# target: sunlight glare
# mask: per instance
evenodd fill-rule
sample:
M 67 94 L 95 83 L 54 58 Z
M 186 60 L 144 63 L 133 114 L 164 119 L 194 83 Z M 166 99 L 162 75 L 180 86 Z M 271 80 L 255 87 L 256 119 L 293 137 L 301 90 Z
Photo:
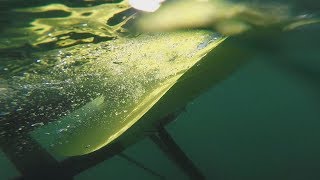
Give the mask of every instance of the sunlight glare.
M 129 4 L 134 8 L 142 11 L 149 12 L 154 12 L 160 8 L 162 2 L 166 1 L 164 0 L 129 0 Z

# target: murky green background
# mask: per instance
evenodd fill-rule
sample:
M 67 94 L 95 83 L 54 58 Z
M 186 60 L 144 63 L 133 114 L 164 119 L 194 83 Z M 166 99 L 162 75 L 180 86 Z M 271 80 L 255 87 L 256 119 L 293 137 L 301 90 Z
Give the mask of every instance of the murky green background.
M 219 85 L 211 89 L 189 104 L 181 115 L 167 127 L 169 131 L 177 142 L 186 153 L 199 167 L 208 179 L 230 180 L 237 179 L 273 179 L 312 180 L 320 179 L 320 58 L 319 52 L 320 32 L 320 25 L 313 25 L 282 34 L 281 39 L 273 39 L 269 36 L 266 41 L 261 41 L 260 46 L 253 50 L 258 54 L 253 61 L 243 67 Z M 115 157 L 78 175 L 75 179 L 157 179 L 151 175 L 120 157 Z M 170 179 L 187 179 L 156 147 L 150 140 L 146 139 L 126 150 L 126 153 Z M 21 23 L 19 18 L 15 18 L 8 9 L 20 7 L 41 5 L 56 2 L 63 3 L 70 6 L 85 6 L 89 4 L 79 0 L 69 1 L 43 1 L 1 0 L 0 11 L 0 32 L 8 26 L 14 26 Z M 9 179 L 19 174 L 1 152 L 0 157 L 0 179 Z M 296 1 L 295 10 L 303 12 L 319 13 L 320 2 L 311 1 Z M 98 1 L 97 5 L 106 1 Z M 286 3 L 294 4 L 293 0 Z

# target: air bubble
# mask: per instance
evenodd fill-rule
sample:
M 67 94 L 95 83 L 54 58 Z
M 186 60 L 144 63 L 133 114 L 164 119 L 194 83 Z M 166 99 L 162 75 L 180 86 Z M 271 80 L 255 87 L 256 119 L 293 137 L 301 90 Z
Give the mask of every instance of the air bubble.
M 31 125 L 32 127 L 39 126 L 43 126 L 45 124 L 42 122 L 38 123 L 35 123 Z
M 58 133 L 67 132 L 69 130 L 65 128 L 61 128 L 63 129 L 59 129 L 58 132 Z

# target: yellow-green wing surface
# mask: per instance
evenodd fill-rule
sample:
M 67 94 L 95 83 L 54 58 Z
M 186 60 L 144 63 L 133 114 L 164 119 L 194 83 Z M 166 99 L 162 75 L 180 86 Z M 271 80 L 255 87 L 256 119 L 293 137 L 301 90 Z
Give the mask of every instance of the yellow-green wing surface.
M 22 10 L 18 11 L 30 13 L 46 13 L 57 10 L 70 14 L 65 17 L 40 18 L 33 21 L 32 26 L 22 29 L 31 37 L 23 37 L 11 40 L 24 42 L 26 38 L 33 47 L 53 47 L 57 49 L 33 54 L 33 62 L 21 76 L 14 77 L 5 81 L 4 94 L 0 96 L 1 100 L 11 105 L 4 108 L 3 112 L 8 112 L 8 124 L 18 118 L 21 125 L 18 130 L 29 129 L 34 129 L 31 133 L 42 145 L 64 155 L 70 156 L 86 154 L 92 152 L 113 142 L 128 130 L 140 131 L 137 124 L 150 127 L 160 119 L 184 106 L 206 88 L 224 78 L 242 62 L 238 48 L 232 48 L 233 41 L 214 32 L 205 30 L 188 30 L 162 33 L 158 32 L 127 36 L 125 26 L 128 21 L 132 20 L 133 15 L 128 10 L 129 6 L 125 2 L 82 8 L 72 8 L 58 4 Z M 14 67 L 9 67 L 13 75 L 19 74 L 24 69 Z
M 73 92 L 69 95 L 75 97 L 85 92 L 92 94 L 91 99 L 86 104 L 58 119 L 54 122 L 38 129 L 33 132 L 34 137 L 39 137 L 41 142 L 50 144 L 53 149 L 65 155 L 78 155 L 90 153 L 108 144 L 117 138 L 134 124 L 154 106 L 163 95 L 165 95 L 185 73 L 197 63 L 210 51 L 221 43 L 225 38 L 213 32 L 196 30 L 198 31 L 186 31 L 166 33 L 147 34 L 132 38 L 124 38 L 98 44 L 83 49 L 77 46 L 61 50 L 54 53 L 68 53 L 68 56 L 60 56 L 55 66 L 57 73 L 57 78 L 63 77 L 69 81 L 72 85 Z M 88 62 L 78 67 L 67 68 L 65 63 L 75 62 L 80 58 L 89 58 Z M 173 111 L 175 108 L 166 110 L 167 112 L 152 117 L 151 121 Z

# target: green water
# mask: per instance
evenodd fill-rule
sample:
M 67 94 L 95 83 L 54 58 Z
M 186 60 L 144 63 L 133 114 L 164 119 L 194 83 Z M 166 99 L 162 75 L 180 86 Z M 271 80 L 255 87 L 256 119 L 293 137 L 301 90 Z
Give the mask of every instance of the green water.
M 189 157 L 198 167 L 208 179 L 291 179 L 297 180 L 312 179 L 320 179 L 320 146 L 319 142 L 320 134 L 320 57 L 319 53 L 320 31 L 320 26 L 315 24 L 277 35 L 259 39 L 252 49 L 256 54 L 250 62 L 240 68 L 233 74 L 216 86 L 210 89 L 188 104 L 178 118 L 167 126 L 168 131 Z M 0 55 L 0 85 L 5 85 L 1 81 L 10 79 L 14 76 L 22 76 L 32 68 L 39 68 L 34 65 L 36 60 L 32 53 L 44 53 L 53 49 L 59 50 L 61 44 L 47 43 L 42 43 L 38 46 L 33 46 L 34 38 L 22 35 L 22 39 L 14 40 L 12 44 L 3 40 L 11 40 L 15 37 L 21 37 L 21 32 L 16 33 L 11 30 L 27 26 L 39 16 L 44 17 L 57 16 L 66 17 L 61 11 L 56 14 L 27 14 L 10 11 L 14 9 L 24 7 L 31 7 L 56 3 L 64 4 L 70 7 L 81 7 L 94 6 L 106 1 L 95 1 L 91 2 L 77 1 L 32 1 L 6 0 L 1 2 L 0 33 L 1 44 Z M 168 179 L 188 179 L 149 139 L 145 139 L 125 150 L 125 153 Z M 104 162 L 77 175 L 74 179 L 159 179 L 119 156 L 115 156 Z M 19 176 L 19 173 L 2 152 L 0 152 L 0 179 L 8 179 Z M 318 12 L 320 4 L 313 1 L 295 1 L 295 10 L 302 12 Z M 102 35 L 95 31 L 88 33 L 98 38 L 99 42 L 108 41 L 111 37 Z M 67 47 L 72 47 L 76 44 L 87 45 L 87 42 L 65 41 Z M 6 127 L 5 120 L 0 119 L 1 131 Z M 78 39 L 87 38 L 83 32 L 87 29 L 82 29 Z M 1 108 L 7 106 L 10 101 L 0 102 Z M 14 130 L 20 129 L 21 124 L 17 122 Z M 24 119 L 22 115 L 17 112 L 17 117 Z M 93 98 L 89 95 L 84 98 L 85 100 Z M 10 141 L 10 137 L 6 137 L 3 141 Z M 85 102 L 80 102 L 78 106 L 82 106 Z M 128 35 L 120 32 L 119 36 Z M 82 64 L 72 64 L 76 67 Z M 0 133 L 1 138 L 5 137 Z

